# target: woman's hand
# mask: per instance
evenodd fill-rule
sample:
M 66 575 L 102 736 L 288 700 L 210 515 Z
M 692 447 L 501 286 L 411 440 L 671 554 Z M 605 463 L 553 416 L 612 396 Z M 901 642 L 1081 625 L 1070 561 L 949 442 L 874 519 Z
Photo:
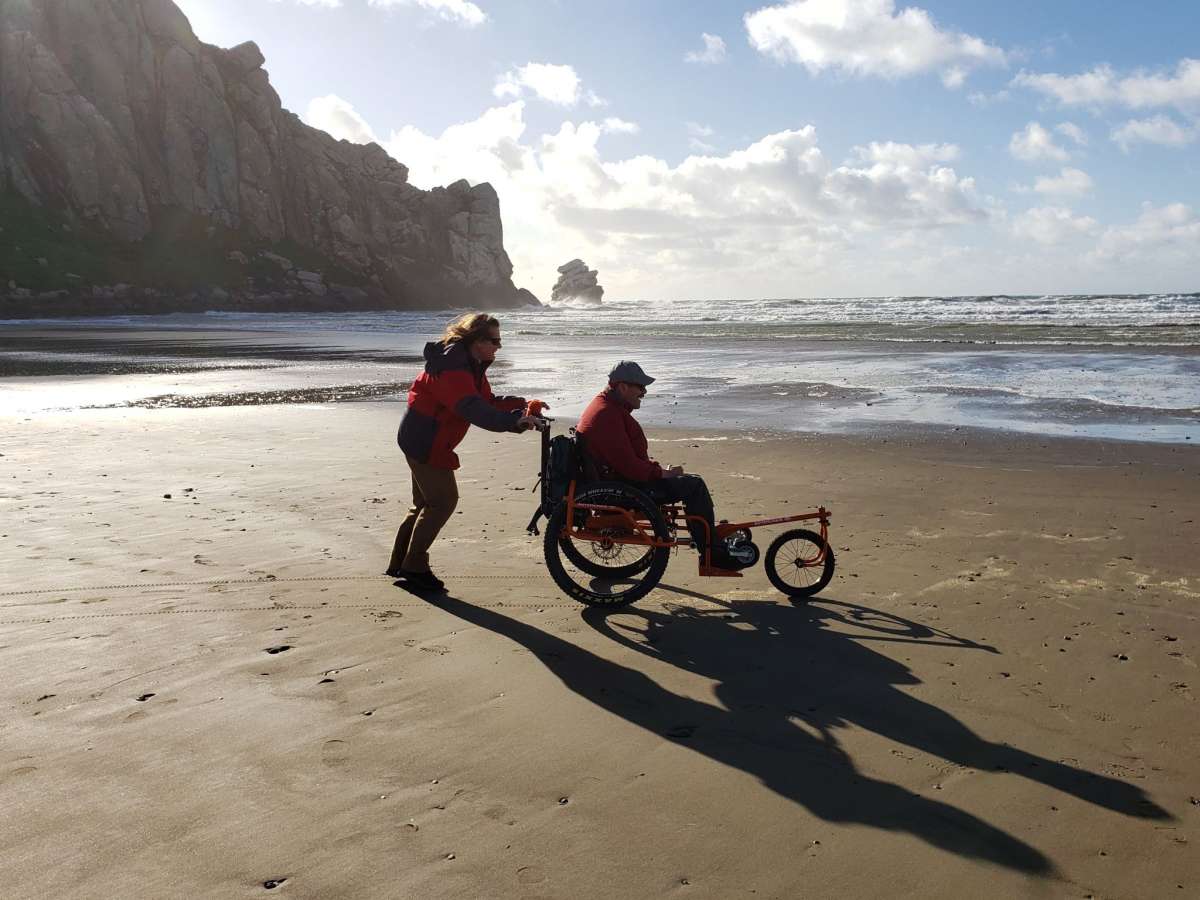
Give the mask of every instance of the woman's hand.
M 538 428 L 542 421 L 540 417 L 531 415 L 524 415 L 516 422 L 517 430 L 520 432 Z

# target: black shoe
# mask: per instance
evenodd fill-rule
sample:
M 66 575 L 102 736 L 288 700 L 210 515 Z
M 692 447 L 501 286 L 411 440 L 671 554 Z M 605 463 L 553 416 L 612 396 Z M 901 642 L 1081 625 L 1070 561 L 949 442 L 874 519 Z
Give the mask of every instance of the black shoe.
M 445 584 L 431 572 L 412 572 L 402 570 L 403 577 L 406 579 L 408 586 L 417 590 L 434 593 L 446 592 Z
M 736 570 L 744 567 L 740 562 L 732 557 L 723 543 L 713 545 L 711 552 L 711 565 L 720 568 L 732 570 Z M 700 554 L 703 563 L 704 554 Z
M 396 579 L 401 579 L 406 577 L 406 574 L 403 569 L 396 567 L 398 568 L 390 568 L 385 571 L 385 576 Z

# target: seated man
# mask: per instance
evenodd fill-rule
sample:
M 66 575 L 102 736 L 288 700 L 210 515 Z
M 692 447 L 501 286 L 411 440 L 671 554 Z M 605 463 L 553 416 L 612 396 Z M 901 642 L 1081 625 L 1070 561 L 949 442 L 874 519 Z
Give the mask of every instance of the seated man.
M 714 530 L 714 506 L 708 489 L 701 476 L 685 474 L 681 466 L 672 466 L 666 470 L 648 456 L 648 444 L 642 429 L 631 413 L 639 408 L 647 387 L 656 380 L 648 376 L 635 361 L 621 361 L 610 371 L 608 387 L 592 400 L 579 420 L 576 431 L 584 439 L 587 454 L 597 466 L 600 477 L 624 481 L 642 490 L 657 503 L 682 501 L 688 515 L 701 517 L 708 525 L 708 531 L 699 521 L 688 521 L 688 528 L 703 565 L 707 535 Z M 722 541 L 713 546 L 711 562 L 718 569 L 735 569 Z

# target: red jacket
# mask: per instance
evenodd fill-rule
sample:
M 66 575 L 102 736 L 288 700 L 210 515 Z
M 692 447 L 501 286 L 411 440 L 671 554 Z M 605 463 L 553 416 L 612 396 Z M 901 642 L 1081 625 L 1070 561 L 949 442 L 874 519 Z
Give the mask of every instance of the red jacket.
M 518 397 L 494 397 L 485 373 L 488 365 L 477 362 L 462 343 L 429 342 L 424 348 L 425 370 L 414 382 L 408 394 L 408 406 L 398 432 L 398 443 L 408 457 L 435 467 L 454 470 L 461 464 L 454 450 L 464 437 L 471 423 L 495 432 L 514 431 L 527 401 Z
M 612 389 L 606 389 L 593 399 L 583 413 L 575 430 L 584 438 L 586 452 L 593 460 L 602 473 L 630 481 L 645 482 L 664 477 L 662 467 L 648 456 L 648 442 L 641 427 L 633 417 L 631 411 Z

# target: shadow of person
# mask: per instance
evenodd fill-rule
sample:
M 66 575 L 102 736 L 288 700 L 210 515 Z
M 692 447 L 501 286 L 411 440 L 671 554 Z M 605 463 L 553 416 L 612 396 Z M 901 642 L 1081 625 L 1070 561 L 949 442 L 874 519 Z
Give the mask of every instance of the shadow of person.
M 1015 774 L 1116 812 L 1140 818 L 1170 819 L 1169 813 L 1149 799 L 1137 786 L 982 738 L 945 711 L 897 688 L 921 683 L 903 663 L 866 647 L 864 641 L 900 642 L 997 652 L 993 649 L 905 619 L 862 606 L 823 599 L 820 605 L 782 605 L 761 601 L 731 603 L 676 589 L 720 605 L 715 610 L 678 607 L 666 613 L 637 609 L 624 612 L 645 624 L 641 628 L 613 627 L 602 609 L 588 609 L 582 616 L 594 629 L 627 646 L 716 681 L 715 696 L 729 709 L 760 709 L 795 720 L 816 731 L 830 748 L 837 748 L 836 729 L 853 725 L 968 769 Z
M 860 646 L 848 636 L 826 630 L 814 609 L 773 606 L 769 603 L 741 604 L 710 613 L 689 609 L 663 613 L 626 609 L 620 612 L 645 622 L 636 641 L 626 628 L 615 629 L 603 611 L 590 609 L 583 616 L 594 629 L 626 646 L 716 679 L 721 706 L 672 693 L 645 674 L 496 611 L 472 605 L 449 594 L 427 598 L 430 605 L 514 641 L 534 654 L 554 675 L 579 696 L 641 728 L 681 741 L 694 752 L 757 777 L 761 783 L 826 820 L 908 833 L 946 851 L 1034 875 L 1052 875 L 1055 866 L 1040 851 L 974 815 L 862 773 L 834 736 L 835 727 L 860 719 L 878 724 L 882 734 L 906 735 L 909 746 L 942 745 L 958 748 L 961 759 L 989 747 L 943 712 L 905 696 L 894 685 L 917 683 L 905 666 Z M 863 707 L 904 703 L 914 722 L 883 709 L 871 715 Z M 926 726 L 952 734 L 929 743 L 916 734 Z M 835 707 L 844 702 L 857 718 Z

